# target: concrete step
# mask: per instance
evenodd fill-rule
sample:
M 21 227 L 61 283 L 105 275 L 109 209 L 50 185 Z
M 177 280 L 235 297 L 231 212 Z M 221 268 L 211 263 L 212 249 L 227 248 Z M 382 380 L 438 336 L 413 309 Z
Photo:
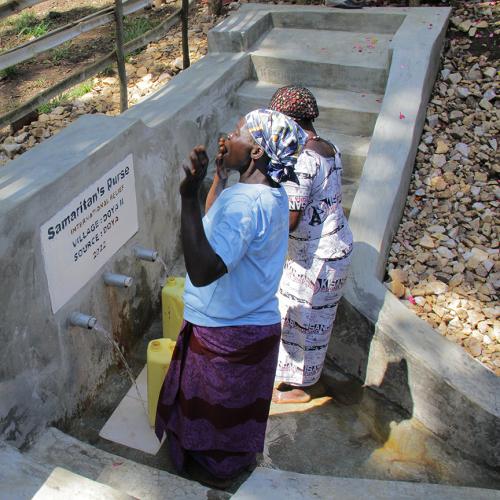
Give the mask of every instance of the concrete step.
M 310 9 L 305 14 L 303 6 L 295 6 L 288 4 L 285 6 L 273 6 L 273 26 L 277 28 L 286 28 L 290 27 L 303 29 L 326 30 L 346 31 L 366 33 L 377 33 L 394 34 L 401 25 L 404 20 L 404 13 L 390 12 L 377 8 L 365 8 L 361 10 L 350 10 L 328 9 L 316 10 Z
M 42 486 L 33 497 L 33 500 L 66 500 L 70 499 L 75 500 L 134 500 L 134 497 L 108 486 L 71 472 L 62 468 L 56 467 Z
M 461 487 L 433 484 L 398 481 L 385 481 L 369 479 L 344 478 L 320 475 L 302 474 L 291 472 L 258 467 L 253 472 L 232 497 L 233 500 L 247 500 L 271 498 L 275 500 L 307 500 L 311 499 L 348 500 L 357 500 L 367 498 L 371 500 L 420 500 L 427 498 L 434 500 L 500 500 L 500 491 L 469 487 Z
M 317 127 L 316 130 L 319 136 L 331 142 L 338 147 L 341 153 L 344 177 L 357 178 L 361 175 L 368 151 L 371 137 L 354 136 L 339 133 L 330 129 Z
M 306 86 L 340 89 L 361 92 L 384 94 L 389 62 L 389 45 L 392 35 L 388 34 L 365 33 L 319 30 L 274 28 L 263 37 L 251 53 L 256 79 L 270 83 L 285 84 L 300 82 Z
M 176 475 L 135 462 L 104 451 L 76 439 L 54 428 L 50 428 L 42 435 L 27 453 L 27 458 L 36 463 L 44 464 L 51 467 L 62 467 L 74 473 L 109 486 L 134 497 L 151 500 L 171 499 L 206 499 L 209 494 L 213 495 L 214 491 L 199 484 Z
M 52 467 L 43 463 L 39 463 L 21 453 L 18 449 L 0 441 L 0 500 L 30 500 L 33 496 L 43 484 L 52 471 Z
M 359 179 L 343 178 L 342 181 L 342 205 L 345 214 L 348 219 L 352 206 L 357 190 L 359 186 Z
M 319 127 L 332 127 L 338 132 L 351 135 L 367 136 L 371 135 L 380 109 L 383 96 L 381 94 L 354 92 L 347 90 L 312 87 L 310 89 L 317 101 L 319 110 L 319 115 L 314 124 Z M 272 96 L 281 85 L 261 81 L 249 80 L 240 86 L 236 94 L 236 102 L 240 111 L 245 113 L 260 107 L 267 107 Z

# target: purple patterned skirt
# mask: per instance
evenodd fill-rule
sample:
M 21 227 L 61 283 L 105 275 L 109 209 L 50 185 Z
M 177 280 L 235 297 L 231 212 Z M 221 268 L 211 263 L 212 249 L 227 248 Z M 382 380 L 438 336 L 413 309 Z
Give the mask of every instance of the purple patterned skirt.
M 176 468 L 183 472 L 187 457 L 194 459 L 214 476 L 223 479 L 234 477 L 255 462 L 256 453 L 262 452 L 276 368 L 281 329 L 279 323 L 265 326 L 203 327 L 184 322 L 179 335 L 171 363 L 160 393 L 156 421 L 156 434 L 160 440 L 166 431 L 168 437 L 170 454 Z

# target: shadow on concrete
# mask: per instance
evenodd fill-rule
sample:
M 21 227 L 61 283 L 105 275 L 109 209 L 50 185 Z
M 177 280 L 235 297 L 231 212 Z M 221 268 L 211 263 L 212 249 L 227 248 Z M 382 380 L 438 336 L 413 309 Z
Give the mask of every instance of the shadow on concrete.
M 385 479 L 393 479 L 389 462 L 383 467 L 373 464 L 372 456 L 378 449 L 383 448 L 391 433 L 391 428 L 410 418 L 412 412 L 402 411 L 394 405 L 388 403 L 372 389 L 365 387 L 353 378 L 335 381 L 326 375 L 321 378 L 328 394 L 313 399 L 310 403 L 299 405 L 272 405 L 266 437 L 265 450 L 260 465 L 285 470 L 308 474 L 328 475 L 342 477 L 359 477 Z M 387 377 L 383 378 L 382 385 L 389 384 L 396 373 L 401 384 L 400 389 L 411 399 L 407 382 L 407 370 L 406 361 L 387 365 Z M 421 480 L 421 471 L 413 475 L 410 466 L 404 477 L 408 480 Z M 426 480 L 432 475 L 430 470 Z
M 387 480 L 407 481 L 493 488 L 498 488 L 498 477 L 470 461 L 450 452 L 449 447 L 421 425 L 413 416 L 413 406 L 408 377 L 408 364 L 406 359 L 387 363 L 380 385 L 368 387 L 351 377 L 337 375 L 332 379 L 332 367 L 328 366 L 322 378 L 329 394 L 315 398 L 310 403 L 299 405 L 272 405 L 268 424 L 264 454 L 259 465 L 307 474 Z M 408 410 L 388 401 L 381 393 L 398 390 Z

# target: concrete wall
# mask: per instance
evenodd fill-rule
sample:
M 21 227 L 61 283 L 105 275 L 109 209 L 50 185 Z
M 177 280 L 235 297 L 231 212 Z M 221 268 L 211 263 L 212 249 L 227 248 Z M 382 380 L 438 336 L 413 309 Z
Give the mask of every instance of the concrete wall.
M 0 274 L 4 281 L 0 293 L 0 400 L 0 438 L 21 447 L 41 426 L 70 415 L 93 393 L 114 358 L 108 343 L 96 332 L 68 326 L 67 317 L 73 310 L 92 314 L 126 349 L 142 334 L 159 312 L 160 277 L 164 274 L 160 264 L 137 261 L 131 250 L 135 244 L 158 250 L 168 266 L 178 258 L 180 203 L 178 188 L 181 177 L 181 163 L 195 144 L 208 144 L 210 152 L 216 151 L 217 133 L 229 114 L 228 97 L 250 74 L 249 58 L 242 53 L 226 56 L 210 55 L 172 80 L 169 85 L 119 117 L 91 115 L 83 117 L 54 137 L 31 150 L 0 171 Z M 40 227 L 71 200 L 129 154 L 133 154 L 139 225 L 139 230 L 56 314 L 52 313 L 41 248 Z M 134 285 L 128 289 L 108 288 L 102 282 L 103 271 L 123 273 L 134 278 Z

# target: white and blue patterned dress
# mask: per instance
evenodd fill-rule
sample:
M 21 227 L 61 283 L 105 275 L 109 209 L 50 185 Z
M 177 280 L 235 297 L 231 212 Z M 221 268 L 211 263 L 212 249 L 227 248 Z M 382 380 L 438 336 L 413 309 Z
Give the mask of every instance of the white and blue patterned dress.
M 291 182 L 283 184 L 289 197 L 289 210 L 303 210 L 298 226 L 289 236 L 288 254 L 278 293 L 282 323 L 282 332 L 276 380 L 299 386 L 310 386 L 317 382 L 321 374 L 334 321 L 344 285 L 347 279 L 352 249 L 352 235 L 342 208 L 341 176 L 342 172 L 340 152 L 333 157 L 326 158 L 307 148 L 299 157 L 295 169 L 300 185 Z

